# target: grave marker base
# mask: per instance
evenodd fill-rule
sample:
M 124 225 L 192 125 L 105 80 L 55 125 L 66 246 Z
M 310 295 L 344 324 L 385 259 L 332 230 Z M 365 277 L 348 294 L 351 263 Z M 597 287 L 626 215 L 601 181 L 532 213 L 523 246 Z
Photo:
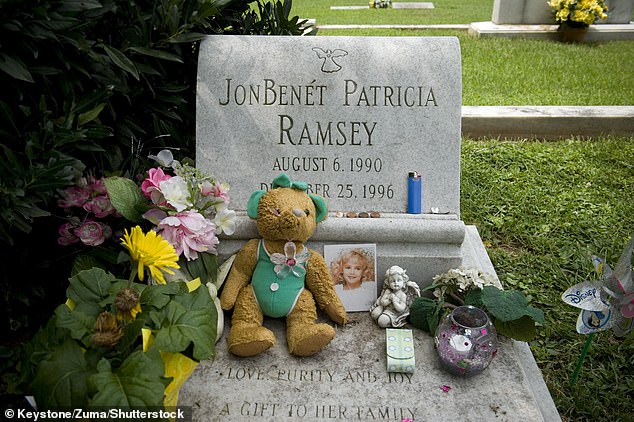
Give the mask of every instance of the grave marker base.
M 406 418 L 416 421 L 465 420 L 556 421 L 560 419 L 527 344 L 500 337 L 499 352 L 490 365 L 482 374 L 469 378 L 456 377 L 442 370 L 436 355 L 432 336 L 414 327 L 416 368 L 414 374 L 388 373 L 386 369 L 385 330 L 378 327 L 367 312 L 350 313 L 350 323 L 344 327 L 336 327 L 337 337 L 320 353 L 310 358 L 300 358 L 289 355 L 285 337 L 285 325 L 283 320 L 266 319 L 264 324 L 276 334 L 277 344 L 271 349 L 254 358 L 238 358 L 228 353 L 224 337 L 217 344 L 215 361 L 203 361 L 180 391 L 179 406 L 193 406 L 193 421 L 242 420 L 267 421 L 308 421 L 339 420 L 400 421 Z M 494 271 L 474 226 L 467 226 L 462 250 L 465 254 L 465 264 L 476 265 L 488 272 Z

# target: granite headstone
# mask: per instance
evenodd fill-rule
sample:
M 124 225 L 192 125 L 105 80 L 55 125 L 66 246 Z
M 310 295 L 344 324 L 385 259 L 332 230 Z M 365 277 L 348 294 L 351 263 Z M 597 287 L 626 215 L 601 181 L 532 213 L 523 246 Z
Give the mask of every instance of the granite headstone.
M 461 88 L 460 46 L 456 37 L 290 37 L 210 36 L 202 42 L 199 57 L 197 99 L 197 166 L 231 185 L 232 208 L 245 209 L 250 192 L 266 187 L 281 172 L 287 172 L 292 179 L 308 182 L 310 191 L 326 197 L 331 211 L 376 210 L 383 212 L 403 212 L 407 209 L 407 172 L 416 171 L 422 174 L 422 210 L 459 215 Z
M 281 171 L 289 173 L 293 179 L 310 182 L 312 192 L 324 195 L 333 210 L 379 210 L 381 218 L 330 218 L 320 225 L 310 242 L 318 252 L 328 243 L 377 243 L 378 274 L 383 274 L 388 265 L 400 265 L 416 282 L 429 283 L 433 275 L 462 264 L 494 273 L 476 229 L 459 220 L 460 168 L 461 63 L 458 39 L 451 37 L 267 37 L 211 36 L 201 44 L 197 108 L 197 166 L 232 184 L 232 208 L 244 209 L 251 191 L 264 188 Z M 350 324 L 337 328 L 337 336 L 325 350 L 310 358 L 293 357 L 287 352 L 284 320 L 265 319 L 265 325 L 274 331 L 278 344 L 255 358 L 238 358 L 228 353 L 225 338 L 217 342 L 215 361 L 202 362 L 180 391 L 179 404 L 192 407 L 195 421 L 239 420 L 280 421 L 367 420 L 371 421 L 436 420 L 560 420 L 542 379 L 530 375 L 537 370 L 527 345 L 506 341 L 488 370 L 475 379 L 457 378 L 441 371 L 430 335 L 415 331 L 415 373 L 386 372 L 385 330 L 376 326 L 367 312 L 352 314 Z M 423 174 L 423 215 L 402 214 L 407 204 L 407 175 L 412 170 Z M 246 239 L 259 236 L 254 224 L 243 214 L 234 235 L 222 239 L 220 247 L 232 253 L 243 245 Z
M 555 22 L 553 11 L 546 0 L 494 0 L 492 19 L 492 23 L 501 25 L 508 24 L 554 24 Z M 630 23 L 634 6 L 634 0 L 606 0 L 606 5 L 608 8 L 608 18 L 605 20 L 597 19 L 594 24 L 626 24 Z

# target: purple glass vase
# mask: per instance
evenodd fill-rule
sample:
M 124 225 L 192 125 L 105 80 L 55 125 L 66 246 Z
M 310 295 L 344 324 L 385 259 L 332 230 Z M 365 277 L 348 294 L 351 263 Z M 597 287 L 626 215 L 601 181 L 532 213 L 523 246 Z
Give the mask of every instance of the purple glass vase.
M 436 349 L 442 366 L 449 372 L 453 374 L 466 377 L 478 374 L 486 369 L 497 352 L 497 335 L 494 326 L 485 311 L 470 305 L 457 307 L 440 321 L 435 334 Z

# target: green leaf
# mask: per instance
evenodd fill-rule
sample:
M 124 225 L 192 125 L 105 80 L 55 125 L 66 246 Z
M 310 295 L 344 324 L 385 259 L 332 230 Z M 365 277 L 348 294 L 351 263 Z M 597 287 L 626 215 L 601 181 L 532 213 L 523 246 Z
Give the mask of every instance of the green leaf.
M 188 33 L 181 34 L 171 37 L 168 41 L 171 43 L 187 43 L 199 41 L 205 38 L 208 35 L 203 33 L 190 32 Z
M 478 308 L 483 308 L 484 306 L 482 300 L 482 290 L 480 289 L 471 289 L 466 292 L 464 299 L 464 304 L 466 305 L 470 305 L 474 306 Z
M 155 344 L 160 350 L 170 352 L 184 352 L 189 346 L 191 342 L 193 345 L 193 358 L 197 360 L 203 360 L 213 356 L 217 322 L 217 316 L 215 307 L 206 288 L 198 288 L 194 292 L 175 297 L 166 307 L 163 320 L 155 340 Z
M 504 322 L 497 319 L 493 320 L 497 333 L 521 341 L 527 342 L 533 340 L 537 334 L 535 323 L 531 317 L 527 316 L 524 316 L 516 320 Z
M 55 313 L 57 317 L 57 326 L 63 328 L 67 328 L 70 332 L 72 338 L 80 341 L 91 334 L 96 322 L 96 317 L 84 313 L 78 310 L 72 310 L 65 304 L 61 304 L 56 308 Z M 85 346 L 89 344 L 89 337 L 85 343 L 84 341 Z
M 81 126 L 85 125 L 85 124 L 94 120 L 97 118 L 106 105 L 106 103 L 103 103 L 99 104 L 94 108 L 93 109 L 81 114 L 78 117 L 78 125 Z
M 202 284 L 206 284 L 208 281 L 214 283 L 216 279 L 218 270 L 217 259 L 216 255 L 208 253 L 198 253 L 198 259 L 192 260 L 188 260 L 182 256 L 179 261 L 179 265 L 187 270 L 192 279 L 199 277 Z
M 14 78 L 20 80 L 33 83 L 34 81 L 31 74 L 26 67 L 23 62 L 18 59 L 13 58 L 4 54 L 0 54 L 0 69 Z
M 116 346 L 116 349 L 122 353 L 126 353 L 130 350 L 133 350 L 133 346 L 135 342 L 139 339 L 141 335 L 141 331 L 145 324 L 145 320 L 140 317 L 144 315 L 141 312 L 136 319 L 130 322 L 125 324 L 125 328 L 124 335 L 119 341 Z
M 97 366 L 98 372 L 90 378 L 91 383 L 96 387 L 97 391 L 90 403 L 91 406 L 117 407 L 129 407 L 133 406 L 146 407 L 161 407 L 163 404 L 164 390 L 169 381 L 164 375 L 164 365 L 158 350 L 154 347 L 146 352 L 136 351 L 129 355 L 118 369 L 112 369 L 111 364 L 108 360 L 102 359 Z
M 528 305 L 526 299 L 522 293 L 515 290 L 508 290 L 504 291 L 487 285 L 488 288 L 482 292 L 482 303 L 491 314 L 496 318 L 502 321 L 510 321 L 518 319 L 525 315 L 524 311 Z
M 37 369 L 41 362 L 49 360 L 56 348 L 68 339 L 68 330 L 57 326 L 57 318 L 53 315 L 45 326 L 41 327 L 28 343 L 24 344 L 23 355 L 28 358 L 22 360 L 20 374 L 21 380 L 26 384 L 30 384 L 35 377 Z
M 101 310 L 100 302 L 109 295 L 111 284 L 115 282 L 116 278 L 111 274 L 99 268 L 93 268 L 91 269 L 82 271 L 69 279 L 70 285 L 67 291 L 67 297 L 75 302 L 76 306 L 75 310 L 79 311 L 96 318 Z
M 147 201 L 139 187 L 130 179 L 122 177 L 115 176 L 106 178 L 105 177 L 104 181 L 110 200 L 115 209 L 127 219 L 133 222 L 139 222 L 143 221 L 142 215 L 138 210 L 146 205 Z
M 164 285 L 150 285 L 141 292 L 140 297 L 140 301 L 143 307 L 145 305 L 149 305 L 157 309 L 161 309 L 167 306 L 167 305 L 171 300 L 173 296 L 179 293 L 181 283 L 171 283 Z
M 96 267 L 101 267 L 101 265 L 97 259 L 94 256 L 86 254 L 81 254 L 76 257 L 73 262 L 71 270 L 71 275 L 76 275 L 82 271 L 90 269 Z
M 441 317 L 442 304 L 435 300 L 425 297 L 416 297 L 413 301 L 410 307 L 410 314 L 409 318 L 411 323 L 416 327 L 433 335 L 435 332 Z
M 136 67 L 132 61 L 123 53 L 115 48 L 104 44 L 102 46 L 106 52 L 106 53 L 116 66 L 129 73 L 137 80 L 139 80 L 139 76 L 138 71 Z
M 161 50 L 152 49 L 144 47 L 130 47 L 129 50 L 148 56 L 160 59 L 174 62 L 183 63 L 182 59 L 178 56 Z
M 61 12 L 80 12 L 89 10 L 94 9 L 98 9 L 103 7 L 101 3 L 95 0 L 65 0 L 56 11 Z
M 492 286 L 485 286 L 482 290 L 482 302 L 487 311 L 495 318 L 503 322 L 517 320 L 527 315 L 540 324 L 544 324 L 544 316 L 541 310 L 529 306 L 526 298 L 522 292 L 515 290 L 500 290 Z
M 71 340 L 67 340 L 60 346 L 56 348 L 49 359 L 40 363 L 37 370 L 37 374 L 32 384 L 33 390 L 38 406 L 44 409 L 59 407 L 71 408 L 83 405 L 88 402 L 88 395 L 87 380 L 95 373 L 95 369 L 90 367 L 85 360 L 83 351 L 77 343 Z

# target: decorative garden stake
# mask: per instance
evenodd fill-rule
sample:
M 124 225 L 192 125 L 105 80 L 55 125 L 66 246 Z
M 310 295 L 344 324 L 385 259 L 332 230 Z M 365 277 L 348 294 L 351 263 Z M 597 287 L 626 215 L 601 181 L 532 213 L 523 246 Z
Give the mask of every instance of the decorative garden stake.
M 614 272 L 603 259 L 593 256 L 593 263 L 598 277 L 598 281 L 585 281 L 569 288 L 561 295 L 564 302 L 581 309 L 576 326 L 577 332 L 581 334 L 589 334 L 572 377 L 572 384 L 576 383 L 580 370 L 590 345 L 594 333 L 611 329 L 616 337 L 624 337 L 634 328 L 634 286 L 632 281 L 631 264 L 632 253 L 634 249 L 634 234 L 621 255 Z

